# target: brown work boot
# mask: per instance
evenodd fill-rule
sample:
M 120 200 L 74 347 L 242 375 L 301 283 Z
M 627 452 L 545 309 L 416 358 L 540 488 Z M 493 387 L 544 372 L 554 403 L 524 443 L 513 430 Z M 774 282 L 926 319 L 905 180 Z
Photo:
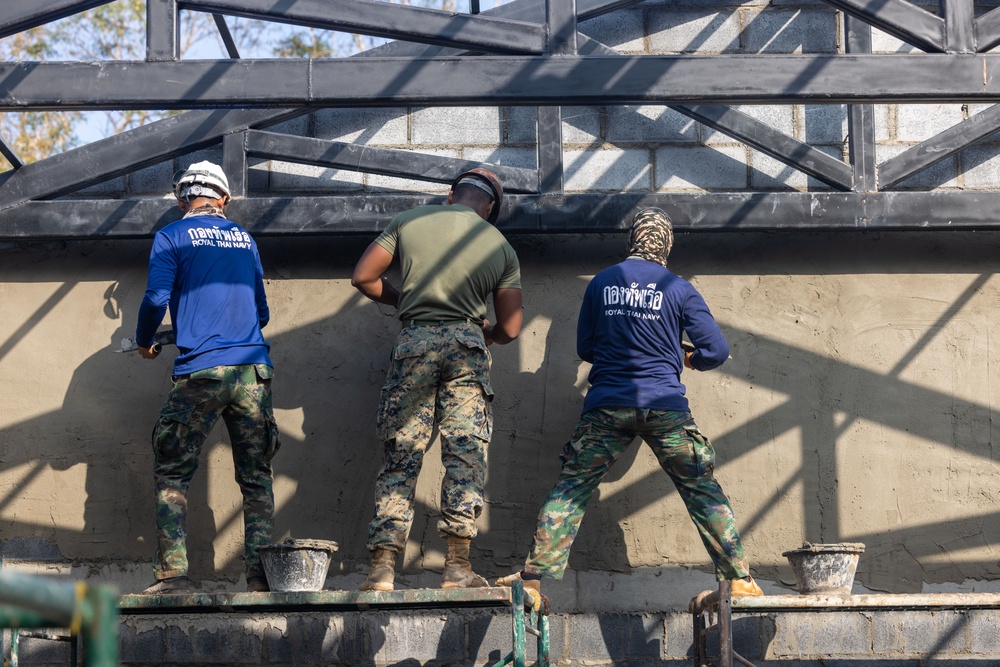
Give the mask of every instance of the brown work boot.
M 512 587 L 516 581 L 521 581 L 526 592 L 531 598 L 532 602 L 531 607 L 537 611 L 540 609 L 542 600 L 540 588 L 541 581 L 536 579 L 524 579 L 521 572 L 517 572 L 497 579 L 495 585 L 502 587 Z
M 763 596 L 764 593 L 757 583 L 753 579 L 750 575 L 744 578 L 731 580 L 731 597 L 744 596 Z
M 267 580 L 265 576 L 253 576 L 247 578 L 247 592 L 269 592 L 270 588 Z
M 153 595 L 162 594 L 166 594 L 187 593 L 192 591 L 189 578 L 186 576 L 178 576 L 162 579 L 157 581 L 142 591 L 143 594 Z
M 463 588 L 489 587 L 488 581 L 473 571 L 469 559 L 471 539 L 447 536 L 447 552 L 441 587 L 445 589 Z
M 377 548 L 373 553 L 368 577 L 360 586 L 360 591 L 394 591 L 394 566 L 396 553 L 387 549 Z

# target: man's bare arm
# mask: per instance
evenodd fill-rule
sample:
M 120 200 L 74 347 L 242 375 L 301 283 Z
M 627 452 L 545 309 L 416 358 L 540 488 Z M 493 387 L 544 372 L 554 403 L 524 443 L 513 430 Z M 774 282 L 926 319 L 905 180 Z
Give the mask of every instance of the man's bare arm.
M 521 289 L 503 288 L 495 291 L 493 299 L 497 321 L 495 325 L 491 325 L 487 322 L 484 323 L 484 336 L 488 342 L 495 342 L 499 344 L 506 344 L 511 342 L 519 336 L 523 318 Z
M 355 267 L 352 277 L 351 284 L 368 298 L 374 301 L 395 307 L 398 306 L 399 292 L 383 278 L 383 274 L 390 268 L 394 256 L 377 243 L 373 242 L 367 248 Z

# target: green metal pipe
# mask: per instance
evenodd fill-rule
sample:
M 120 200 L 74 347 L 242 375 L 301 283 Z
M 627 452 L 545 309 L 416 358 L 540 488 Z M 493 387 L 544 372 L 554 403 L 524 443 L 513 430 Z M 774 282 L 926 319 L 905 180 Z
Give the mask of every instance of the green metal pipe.
M 17 607 L 8 605 L 0 604 L 0 628 L 48 628 L 65 627 L 32 610 L 27 610 Z
M 83 632 L 86 650 L 86 667 L 118 667 L 118 652 L 119 648 L 118 629 L 117 593 L 113 588 L 100 586 L 88 589 L 84 602 L 90 622 L 84 623 Z
M 79 623 L 81 619 L 76 615 L 78 602 L 81 597 L 79 587 L 83 585 L 73 581 L 57 580 L 50 578 L 7 571 L 0 571 L 0 601 L 20 606 L 28 610 L 34 611 L 62 627 L 72 627 L 74 620 Z

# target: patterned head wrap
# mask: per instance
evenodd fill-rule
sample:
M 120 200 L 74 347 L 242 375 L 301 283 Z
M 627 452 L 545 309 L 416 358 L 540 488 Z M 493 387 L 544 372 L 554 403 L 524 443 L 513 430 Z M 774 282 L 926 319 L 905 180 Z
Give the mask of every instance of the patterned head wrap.
M 647 208 L 640 211 L 634 216 L 628 239 L 628 248 L 627 253 L 629 257 L 636 257 L 666 266 L 668 257 L 673 244 L 673 235 L 671 221 L 663 210 L 656 208 Z

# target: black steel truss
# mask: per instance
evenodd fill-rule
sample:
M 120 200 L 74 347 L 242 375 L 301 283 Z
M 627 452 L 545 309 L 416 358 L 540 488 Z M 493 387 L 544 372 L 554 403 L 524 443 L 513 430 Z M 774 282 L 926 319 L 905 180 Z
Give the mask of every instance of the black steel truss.
M 470 161 L 274 133 L 263 129 L 317 108 L 379 106 L 538 106 L 536 169 L 494 166 L 513 196 L 501 225 L 510 232 L 618 231 L 630 208 L 647 202 L 677 213 L 678 228 L 700 231 L 746 229 L 992 229 L 1000 192 L 889 192 L 909 177 L 1000 131 L 1000 105 L 981 112 L 879 165 L 875 151 L 873 103 L 1000 101 L 1000 56 L 985 53 L 1000 43 L 1000 8 L 975 17 L 971 0 L 943 0 L 940 17 L 904 0 L 825 0 L 845 13 L 846 54 L 625 56 L 577 32 L 577 23 L 633 4 L 638 0 L 517 0 L 480 14 L 461 14 L 365 0 L 147 0 L 146 60 L 135 62 L 0 62 L 0 112 L 54 109 L 187 109 L 186 113 L 26 165 L 0 140 L 0 151 L 15 167 L 0 176 L 0 239 L 144 236 L 175 214 L 166 200 L 138 198 L 112 201 L 78 197 L 80 189 L 213 145 L 221 145 L 236 197 L 233 214 L 258 234 L 372 232 L 403 208 L 427 201 L 428 196 L 392 192 L 293 198 L 248 193 L 248 160 L 262 158 L 444 183 Z M 836 192 L 564 194 L 561 105 L 663 104 L 815 178 Z M 241 60 L 224 17 L 239 16 L 399 40 L 351 58 Z M 848 163 L 726 105 L 731 104 L 848 104 Z M 109 2 L 105 0 L 6 0 L 0 7 L 0 38 Z M 178 59 L 177 28 L 181 9 L 212 13 L 230 59 L 190 61 Z M 928 53 L 909 55 L 871 55 L 871 25 Z

